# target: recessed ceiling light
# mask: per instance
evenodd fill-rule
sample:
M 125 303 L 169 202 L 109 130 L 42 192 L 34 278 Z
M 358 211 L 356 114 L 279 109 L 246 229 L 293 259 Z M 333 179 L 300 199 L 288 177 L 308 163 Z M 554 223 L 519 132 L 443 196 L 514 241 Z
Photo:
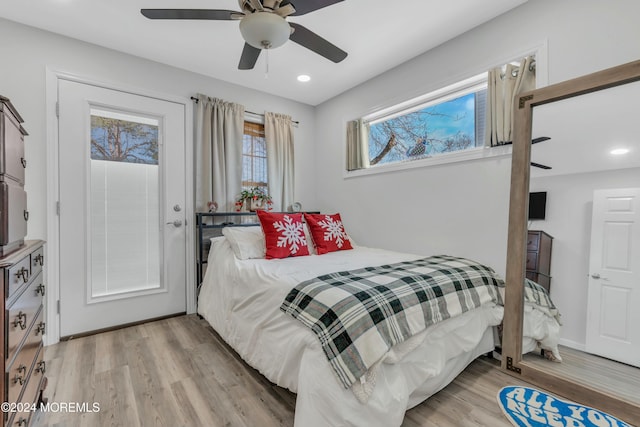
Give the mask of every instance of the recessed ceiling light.
M 630 150 L 626 148 L 620 148 L 612 150 L 609 152 L 613 155 L 622 155 L 627 154 Z
M 308 75 L 306 75 L 302 74 L 304 75 L 299 75 L 297 78 L 298 81 L 303 82 L 307 82 L 311 80 L 310 76 Z

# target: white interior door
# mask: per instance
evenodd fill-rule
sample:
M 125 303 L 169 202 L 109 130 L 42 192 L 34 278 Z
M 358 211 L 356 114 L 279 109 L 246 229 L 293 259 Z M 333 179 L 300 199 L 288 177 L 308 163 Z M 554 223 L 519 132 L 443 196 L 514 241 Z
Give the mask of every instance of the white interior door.
M 640 188 L 626 189 L 598 190 L 594 191 L 588 299 L 586 350 L 592 353 L 640 367 L 640 288 Z
M 182 312 L 186 309 L 185 162 L 185 105 L 177 103 L 61 79 L 58 83 L 59 123 L 60 315 L 60 333 L 62 337 Z

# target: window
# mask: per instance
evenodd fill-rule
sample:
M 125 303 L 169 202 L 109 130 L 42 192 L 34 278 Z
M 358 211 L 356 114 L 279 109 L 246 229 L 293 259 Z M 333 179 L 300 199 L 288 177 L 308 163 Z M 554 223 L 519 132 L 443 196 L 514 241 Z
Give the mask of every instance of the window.
M 89 205 L 91 298 L 109 297 L 118 294 L 160 288 L 160 258 L 161 254 L 160 219 L 160 175 L 159 166 L 161 122 L 157 119 L 123 111 L 111 111 L 92 108 L 90 112 L 90 201 Z
M 368 122 L 369 130 L 368 153 L 371 166 L 414 160 L 484 146 L 485 110 L 487 91 L 487 73 L 475 77 L 427 95 L 364 118 Z
M 242 190 L 248 190 L 257 187 L 267 192 L 267 163 L 266 146 L 264 124 L 245 121 L 244 126 L 243 151 Z

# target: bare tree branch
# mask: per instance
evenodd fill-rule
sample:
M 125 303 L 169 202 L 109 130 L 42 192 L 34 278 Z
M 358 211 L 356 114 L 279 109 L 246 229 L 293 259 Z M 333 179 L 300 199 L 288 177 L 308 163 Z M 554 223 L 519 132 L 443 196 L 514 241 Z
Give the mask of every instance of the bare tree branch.
M 391 136 L 387 143 L 380 153 L 373 159 L 370 162 L 371 166 L 376 164 L 381 160 L 396 146 L 397 142 L 395 135 L 395 134 L 391 133 Z

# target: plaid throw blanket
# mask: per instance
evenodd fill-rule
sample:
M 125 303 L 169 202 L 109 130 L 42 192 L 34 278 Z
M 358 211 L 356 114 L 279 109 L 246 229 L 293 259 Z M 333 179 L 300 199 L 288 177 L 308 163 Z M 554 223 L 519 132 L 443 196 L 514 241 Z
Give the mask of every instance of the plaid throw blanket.
M 432 325 L 490 302 L 503 304 L 498 289 L 505 284 L 491 268 L 467 259 L 441 255 L 416 260 L 323 275 L 301 283 L 290 292 L 281 306 L 281 310 L 297 319 L 312 330 L 318 337 L 325 354 L 341 383 L 348 388 L 362 376 L 395 345 L 404 341 Z
M 560 317 L 560 313 L 552 301 L 546 289 L 537 283 L 525 277 L 524 288 L 524 299 L 526 303 L 529 303 L 553 317 L 561 324 Z

